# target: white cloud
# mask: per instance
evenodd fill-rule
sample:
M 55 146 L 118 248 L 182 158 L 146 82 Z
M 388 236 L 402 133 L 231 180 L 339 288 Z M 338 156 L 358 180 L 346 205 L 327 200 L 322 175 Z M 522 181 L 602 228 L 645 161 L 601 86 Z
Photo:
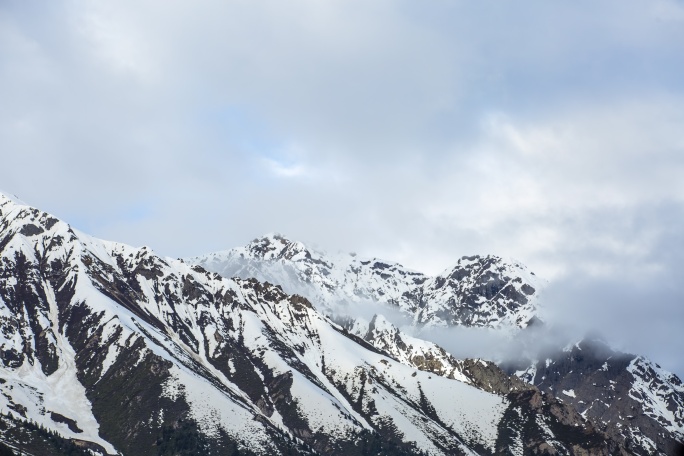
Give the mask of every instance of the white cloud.
M 655 291 L 658 278 L 674 267 L 683 248 L 676 232 L 684 199 L 684 62 L 684 27 L 680 27 L 681 2 L 629 0 L 559 4 L 533 0 L 513 3 L 438 2 L 419 6 L 404 1 L 201 1 L 192 3 L 145 1 L 106 3 L 74 0 L 53 2 L 39 8 L 25 2 L 2 2 L 0 6 L 0 137 L 2 187 L 29 202 L 88 228 L 94 235 L 139 245 L 148 244 L 164 255 L 186 256 L 243 244 L 261 233 L 276 231 L 334 250 L 338 248 L 398 260 L 418 269 L 435 273 L 466 253 L 494 253 L 518 258 L 542 276 L 573 283 L 572 278 L 644 277 Z M 143 217 L 123 216 L 142 203 L 151 209 Z
M 654 2 L 653 9 L 654 15 L 658 20 L 680 22 L 684 21 L 684 5 L 682 5 L 681 1 L 673 0 L 658 0 Z
M 268 158 L 262 158 L 263 162 L 270 172 L 279 177 L 290 178 L 301 177 L 305 176 L 309 174 L 304 166 L 300 164 L 285 164 L 276 160 Z

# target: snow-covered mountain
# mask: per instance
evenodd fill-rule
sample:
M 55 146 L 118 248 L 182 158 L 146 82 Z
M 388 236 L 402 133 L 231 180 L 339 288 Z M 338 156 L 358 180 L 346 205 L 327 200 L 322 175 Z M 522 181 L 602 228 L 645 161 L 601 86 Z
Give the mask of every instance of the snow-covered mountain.
M 612 349 L 603 341 L 593 338 L 580 341 L 554 353 L 549 353 L 546 358 L 526 366 L 508 366 L 508 370 L 527 382 L 571 405 L 585 417 L 589 418 L 603 430 L 622 443 L 631 453 L 643 455 L 667 455 L 684 454 L 684 386 L 679 378 L 643 357 L 619 352 Z
M 305 296 L 321 311 L 354 335 L 410 366 L 451 378 L 463 378 L 463 361 L 456 360 L 436 344 L 406 334 L 386 319 L 387 312 L 404 314 L 402 319 L 420 332 L 431 328 L 457 325 L 485 327 L 510 332 L 526 326 L 533 318 L 537 308 L 538 290 L 545 284 L 522 265 L 493 256 L 461 258 L 454 267 L 435 277 L 429 277 L 387 260 L 358 258 L 355 254 L 330 255 L 307 247 L 301 242 L 289 240 L 278 234 L 270 234 L 252 241 L 247 246 L 185 260 L 226 277 L 256 278 L 260 281 L 279 284 L 286 292 Z
M 533 388 L 510 388 L 507 393 L 487 391 L 470 378 L 484 375 L 486 364 L 467 366 L 470 377 L 456 373 L 452 379 L 415 368 L 370 345 L 318 313 L 306 298 L 283 292 L 282 288 L 252 279 L 227 279 L 177 260 L 162 259 L 149 250 L 91 238 L 52 216 L 3 195 L 0 199 L 0 410 L 3 422 L 32 423 L 57 434 L 59 438 L 100 454 L 312 454 L 522 454 L 522 449 L 547 448 L 578 454 L 585 449 L 600 455 L 619 450 L 619 446 L 558 400 Z M 4 441 L 27 452 L 36 451 L 33 438 L 15 438 L 16 432 L 1 432 Z M 569 430 L 579 437 L 559 440 Z
M 381 313 L 399 308 L 424 335 L 433 326 L 478 326 L 499 329 L 526 328 L 539 309 L 539 292 L 545 283 L 521 265 L 492 256 L 461 258 L 455 267 L 433 278 L 408 270 L 399 264 L 377 259 L 360 259 L 353 255 L 327 255 L 278 235 L 267 235 L 243 247 L 194 258 L 188 260 L 225 276 L 253 277 L 282 285 L 285 290 L 309 296 L 322 311 L 334 313 L 342 307 L 343 316 L 334 319 L 347 330 L 406 365 L 442 376 L 469 382 L 485 390 L 502 394 L 525 389 L 531 384 L 571 405 L 624 445 L 632 454 L 675 454 L 684 438 L 684 391 L 680 379 L 643 358 L 612 351 L 604 345 L 585 341 L 557 351 L 548 358 L 530 365 L 505 366 L 510 374 L 517 374 L 522 383 L 500 374 L 495 364 L 484 360 L 458 360 L 434 343 L 408 335 L 387 320 Z M 368 306 L 377 314 L 367 318 L 365 310 Z M 474 365 L 478 367 L 474 372 L 468 368 Z
M 148 455 L 171 454 L 519 454 L 548 451 L 576 454 L 612 454 L 624 450 L 570 407 L 532 387 L 523 387 L 490 363 L 471 361 L 456 365 L 452 377 L 418 369 L 373 346 L 321 315 L 306 298 L 285 293 L 280 287 L 250 279 L 227 279 L 182 261 L 158 257 L 150 250 L 91 238 L 50 215 L 1 194 L 0 199 L 0 411 L 0 440 L 29 454 L 45 454 L 43 439 L 58 441 L 47 454 L 66 454 L 65 443 L 99 454 Z M 498 387 L 483 388 L 489 376 Z
M 397 263 L 376 259 L 362 259 L 353 254 L 329 255 L 307 247 L 300 242 L 289 240 L 277 233 L 253 240 L 247 246 L 188 259 L 189 263 L 196 264 L 225 277 L 250 277 L 281 285 L 287 292 L 300 294 L 307 297 L 325 312 L 337 312 L 340 306 L 346 306 L 345 311 L 357 314 L 360 306 L 377 303 L 388 305 L 400 310 L 419 327 L 458 325 L 499 328 L 504 326 L 525 327 L 536 314 L 539 292 L 545 283 L 519 263 L 506 261 L 496 256 L 476 256 L 460 258 L 455 266 L 434 277 L 410 270 Z

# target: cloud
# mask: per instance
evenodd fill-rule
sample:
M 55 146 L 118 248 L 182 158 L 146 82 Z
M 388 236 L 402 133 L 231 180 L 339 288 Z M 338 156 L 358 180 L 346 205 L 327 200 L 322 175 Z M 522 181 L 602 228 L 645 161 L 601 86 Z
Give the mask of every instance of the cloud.
M 291 178 L 300 177 L 308 174 L 306 169 L 302 165 L 294 164 L 290 165 L 284 164 L 274 159 L 264 158 L 263 160 L 266 167 L 275 175 L 281 177 L 287 178 Z
M 575 287 L 599 290 L 598 282 L 622 282 L 626 291 L 635 287 L 634 276 L 647 280 L 633 296 L 664 303 L 659 312 L 677 322 L 678 290 L 663 292 L 658 284 L 676 270 L 682 246 L 676 234 L 684 198 L 684 136 L 684 29 L 681 25 L 681 2 L 630 0 L 558 4 L 534 0 L 512 3 L 437 2 L 420 6 L 404 1 L 200 1 L 189 4 L 147 0 L 107 3 L 73 0 L 38 8 L 24 2 L 2 2 L 0 10 L 0 138 L 2 187 L 100 237 L 154 248 L 161 254 L 180 257 L 241 245 L 263 233 L 277 231 L 309 243 L 395 260 L 427 272 L 439 272 L 464 254 L 492 253 L 516 258 L 566 291 L 552 298 L 558 301 Z
M 684 22 L 684 5 L 675 0 L 661 0 L 654 3 L 654 16 L 661 21 L 665 21 Z
M 508 330 L 497 330 L 489 328 L 471 328 L 463 327 L 441 328 L 432 328 L 418 332 L 417 336 L 431 341 L 446 349 L 450 353 L 458 359 L 479 358 L 501 363 L 511 362 L 517 365 L 520 361 L 524 364 L 533 360 L 545 359 L 546 356 L 552 356 L 565 347 L 580 340 L 584 337 L 587 333 L 577 333 L 564 326 L 541 326 L 528 328 L 513 335 Z
M 561 277 L 551 283 L 544 296 L 548 321 L 576 331 L 596 331 L 623 351 L 645 355 L 681 376 L 684 370 L 679 348 L 684 342 L 681 329 L 684 318 L 679 275 L 684 259 L 684 236 L 677 227 L 684 221 L 684 208 L 679 204 L 665 203 L 660 205 L 639 208 L 635 214 L 609 214 L 618 219 L 623 218 L 621 225 L 630 227 L 620 230 L 622 235 L 632 235 L 632 245 L 615 248 L 610 245 L 606 248 L 587 246 L 572 253 L 575 261 L 569 261 L 569 270 Z

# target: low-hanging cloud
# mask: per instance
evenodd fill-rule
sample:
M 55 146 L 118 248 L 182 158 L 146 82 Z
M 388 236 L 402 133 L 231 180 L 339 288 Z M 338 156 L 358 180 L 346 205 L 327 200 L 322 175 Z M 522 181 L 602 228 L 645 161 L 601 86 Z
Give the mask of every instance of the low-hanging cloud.
M 581 340 L 585 335 L 572 332 L 569 328 L 545 325 L 538 325 L 529 327 L 517 332 L 513 332 L 509 329 L 501 329 L 466 327 L 442 327 L 422 329 L 417 332 L 416 336 L 432 341 L 445 349 L 458 359 L 473 358 L 479 358 L 500 363 L 520 363 L 529 365 L 532 361 L 544 359 L 548 356 L 552 356 L 570 344 Z

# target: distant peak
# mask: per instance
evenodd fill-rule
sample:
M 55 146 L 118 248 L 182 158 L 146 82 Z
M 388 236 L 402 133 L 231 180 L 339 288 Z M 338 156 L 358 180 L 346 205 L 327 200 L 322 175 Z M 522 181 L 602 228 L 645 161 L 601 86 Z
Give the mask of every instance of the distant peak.
M 295 243 L 279 233 L 269 233 L 265 235 L 254 239 L 247 245 L 249 250 L 266 248 L 270 246 L 275 247 L 281 246 L 285 246 Z
M 279 233 L 270 233 L 253 240 L 245 247 L 251 254 L 269 260 L 282 259 L 282 258 L 294 260 L 298 259 L 311 258 L 311 252 L 304 244 L 298 241 L 293 241 Z
M 496 255 L 489 254 L 485 255 L 481 255 L 475 254 L 477 255 L 470 255 L 462 256 L 458 261 L 459 264 L 482 263 L 487 261 L 492 262 L 502 262 L 503 260 L 502 258 Z
M 267 244 L 288 244 L 293 242 L 285 236 L 282 233 L 272 232 L 256 238 L 251 241 L 250 244 L 262 244 L 266 243 Z

